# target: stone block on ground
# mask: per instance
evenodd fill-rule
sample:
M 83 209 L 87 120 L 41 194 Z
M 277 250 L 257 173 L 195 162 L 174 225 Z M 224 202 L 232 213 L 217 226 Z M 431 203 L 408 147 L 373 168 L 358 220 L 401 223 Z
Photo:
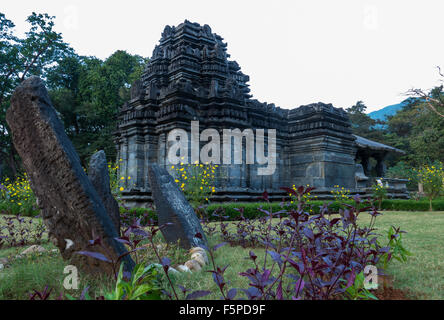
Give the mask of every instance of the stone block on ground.
M 166 169 L 160 167 L 156 164 L 149 165 L 148 174 L 153 199 L 155 204 L 158 217 L 158 221 L 159 225 L 163 225 L 167 223 L 172 223 L 161 230 L 161 231 L 167 242 L 172 243 L 179 241 L 179 245 L 184 248 L 189 249 L 193 247 L 207 246 L 207 242 L 200 222 L 194 210 L 188 202 L 182 192 Z M 195 237 L 199 232 L 203 238 Z
M 46 249 L 38 245 L 33 245 L 29 247 L 21 252 L 21 255 L 26 255 L 35 253 L 39 253 L 46 252 Z
M 110 179 L 109 175 L 108 166 L 105 153 L 102 149 L 92 155 L 89 164 L 88 175 L 94 187 L 102 201 L 108 214 L 113 222 L 119 234 L 120 234 L 120 215 L 119 206 L 117 202 L 113 196 L 111 192 L 110 185 Z

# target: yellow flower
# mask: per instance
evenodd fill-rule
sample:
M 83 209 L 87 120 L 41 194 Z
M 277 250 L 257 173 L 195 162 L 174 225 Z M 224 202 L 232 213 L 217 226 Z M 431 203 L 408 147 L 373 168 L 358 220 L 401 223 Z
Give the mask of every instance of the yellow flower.
M 124 189 L 124 187 L 120 187 L 120 191 L 123 191 Z

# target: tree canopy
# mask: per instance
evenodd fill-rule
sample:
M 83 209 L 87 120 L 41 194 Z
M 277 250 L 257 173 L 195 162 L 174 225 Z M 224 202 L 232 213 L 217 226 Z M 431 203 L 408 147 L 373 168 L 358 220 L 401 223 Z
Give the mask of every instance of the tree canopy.
M 20 161 L 13 147 L 5 117 L 11 95 L 16 86 L 30 75 L 36 75 L 45 80 L 52 101 L 65 125 L 66 132 L 74 144 L 84 165 L 95 150 L 104 149 L 109 159 L 114 161 L 116 153 L 112 136 L 116 125 L 115 116 L 118 109 L 129 97 L 129 90 L 131 83 L 140 77 L 147 59 L 119 50 L 103 61 L 95 57 L 79 56 L 63 39 L 61 34 L 55 31 L 54 17 L 47 14 L 38 14 L 33 12 L 27 19 L 29 29 L 22 38 L 15 34 L 15 24 L 0 12 L 0 177 L 6 174 L 14 177 L 20 170 Z

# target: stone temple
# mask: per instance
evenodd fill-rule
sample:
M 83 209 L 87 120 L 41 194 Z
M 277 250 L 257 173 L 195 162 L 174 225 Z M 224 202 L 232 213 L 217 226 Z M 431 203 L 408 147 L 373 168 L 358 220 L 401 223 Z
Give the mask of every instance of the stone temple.
M 216 191 L 211 200 L 216 201 L 256 201 L 258 196 L 265 190 L 276 200 L 281 200 L 285 194 L 279 187 L 306 185 L 314 186 L 319 198 L 330 196 L 332 188 L 337 185 L 347 188 L 353 193 L 365 194 L 374 181 L 369 174 L 376 171 L 375 177 L 384 176 L 384 159 L 390 152 L 403 153 L 400 150 L 353 135 L 350 122 L 344 110 L 325 103 L 315 103 L 292 109 L 283 109 L 272 104 L 259 102 L 250 95 L 248 86 L 249 76 L 243 74 L 237 62 L 228 59 L 227 45 L 220 36 L 214 33 L 208 25 L 200 25 L 186 20 L 176 27 L 166 26 L 141 78 L 131 86 L 131 99 L 120 108 L 118 116 L 118 126 L 115 137 L 120 163 L 120 175 L 132 178 L 126 181 L 122 196 L 130 205 L 143 206 L 152 200 L 148 178 L 148 164 L 156 163 L 170 170 L 170 164 L 167 157 L 169 144 L 167 139 L 169 131 L 179 128 L 190 132 L 191 121 L 199 121 L 200 131 L 210 127 L 217 130 L 232 129 L 276 129 L 276 153 L 277 165 L 274 175 L 257 175 L 258 164 L 240 164 L 220 165 L 217 174 Z M 405 180 L 387 179 L 391 196 L 405 197 Z M 243 139 L 243 160 L 245 160 L 245 139 Z

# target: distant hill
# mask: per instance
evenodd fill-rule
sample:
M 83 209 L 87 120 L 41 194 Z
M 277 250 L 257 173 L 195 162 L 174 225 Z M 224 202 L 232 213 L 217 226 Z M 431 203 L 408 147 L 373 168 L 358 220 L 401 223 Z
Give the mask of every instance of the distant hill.
M 388 116 L 392 116 L 394 115 L 405 106 L 415 101 L 418 98 L 407 98 L 407 99 L 403 101 L 400 103 L 387 106 L 379 110 L 371 112 L 367 115 L 371 118 L 375 120 L 380 120 L 385 121 Z

